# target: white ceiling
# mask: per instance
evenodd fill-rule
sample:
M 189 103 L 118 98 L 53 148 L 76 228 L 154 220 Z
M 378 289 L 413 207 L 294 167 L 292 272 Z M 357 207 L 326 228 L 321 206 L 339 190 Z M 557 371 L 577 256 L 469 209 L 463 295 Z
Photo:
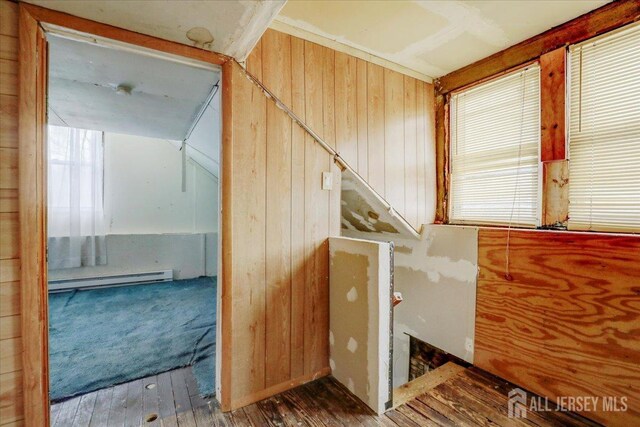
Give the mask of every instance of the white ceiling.
M 50 35 L 48 39 L 50 44 L 48 101 L 49 105 L 49 123 L 58 125 L 167 139 L 180 140 L 184 139 L 219 79 L 219 71 L 189 65 L 136 52 L 110 48 Z M 118 85 L 127 85 L 132 89 L 130 95 L 119 94 L 115 91 Z
M 346 47 L 346 52 L 354 48 L 412 70 L 426 77 L 439 77 L 481 59 L 608 3 L 604 0 L 506 0 L 384 1 L 289 0 L 271 26 L 276 29 L 303 37 L 307 34 L 320 37 Z
M 240 60 L 244 60 L 272 20 L 283 6 L 286 0 L 230 0 L 224 1 L 172 0 L 24 0 L 30 3 L 137 32 L 189 45 L 195 45 L 186 35 L 191 28 L 205 28 L 213 37 L 213 43 L 203 46 L 207 49 L 228 55 Z

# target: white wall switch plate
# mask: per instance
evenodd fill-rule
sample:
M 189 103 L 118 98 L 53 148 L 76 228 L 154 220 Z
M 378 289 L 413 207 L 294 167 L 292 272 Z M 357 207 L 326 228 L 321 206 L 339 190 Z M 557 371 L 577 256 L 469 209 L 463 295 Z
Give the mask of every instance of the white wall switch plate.
M 332 178 L 332 172 L 323 172 L 322 175 L 322 189 L 325 190 L 332 190 L 333 179 Z

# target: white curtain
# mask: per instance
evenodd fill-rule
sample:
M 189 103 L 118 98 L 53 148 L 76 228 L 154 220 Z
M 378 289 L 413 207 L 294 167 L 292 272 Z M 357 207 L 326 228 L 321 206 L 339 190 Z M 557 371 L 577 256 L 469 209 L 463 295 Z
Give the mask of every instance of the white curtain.
M 104 217 L 103 204 L 103 132 L 65 127 L 48 126 L 48 256 L 50 269 L 57 269 L 106 264 L 106 244 L 103 221 Z

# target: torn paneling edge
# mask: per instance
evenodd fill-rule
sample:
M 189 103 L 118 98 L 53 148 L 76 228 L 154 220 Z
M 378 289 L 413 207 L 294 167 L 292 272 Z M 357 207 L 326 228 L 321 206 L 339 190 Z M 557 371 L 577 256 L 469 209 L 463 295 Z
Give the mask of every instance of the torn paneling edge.
M 361 199 L 371 207 L 368 211 L 374 214 L 366 221 L 376 230 L 374 223 L 380 220 L 374 216 L 387 218 L 385 223 L 395 225 L 382 232 L 388 232 L 394 236 L 401 235 L 406 238 L 420 239 L 420 233 L 404 218 L 353 169 L 340 155 L 308 126 L 287 106 L 244 67 L 234 60 L 248 79 L 260 88 L 268 99 L 274 102 L 276 106 L 282 110 L 297 124 L 306 132 L 332 157 L 334 162 L 342 172 L 342 209 L 344 213 L 345 203 L 344 197 L 345 187 L 344 181 L 349 181 L 348 190 L 357 192 L 361 195 Z M 343 227 L 344 225 L 344 214 L 343 216 Z
M 371 233 L 384 235 L 390 240 L 400 238 L 414 240 L 420 240 L 420 234 L 381 197 L 364 182 L 361 177 L 351 170 L 346 169 L 342 173 L 341 196 L 341 229 L 364 233 Z

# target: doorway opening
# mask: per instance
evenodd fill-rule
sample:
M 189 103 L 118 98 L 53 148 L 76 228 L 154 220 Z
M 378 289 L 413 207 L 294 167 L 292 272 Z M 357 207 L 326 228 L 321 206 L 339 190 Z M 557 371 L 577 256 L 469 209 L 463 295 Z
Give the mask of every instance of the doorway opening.
M 83 420 L 69 419 L 70 415 L 131 420 L 134 424 L 171 416 L 187 405 L 201 404 L 215 393 L 218 288 L 217 279 L 220 199 L 221 71 L 217 66 L 97 37 L 56 28 L 47 30 L 48 62 L 46 151 L 48 304 L 49 308 L 49 393 L 52 425 L 81 425 Z M 77 411 L 85 403 L 93 411 Z

